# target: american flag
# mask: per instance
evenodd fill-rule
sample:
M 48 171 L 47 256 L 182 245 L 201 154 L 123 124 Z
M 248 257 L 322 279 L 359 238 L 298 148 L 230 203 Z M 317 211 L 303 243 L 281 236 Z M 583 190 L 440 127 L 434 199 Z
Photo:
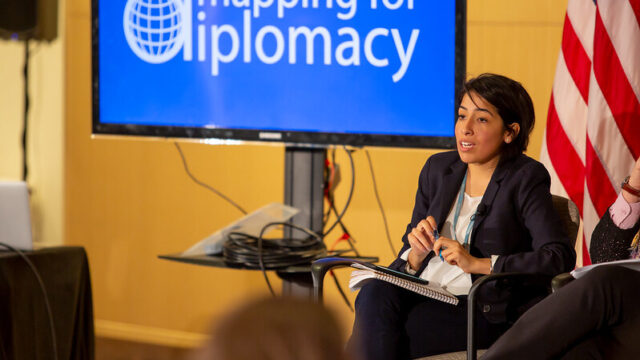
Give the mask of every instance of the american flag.
M 570 197 L 580 210 L 583 221 L 583 236 L 578 248 L 578 266 L 590 264 L 589 247 L 592 232 L 600 218 L 615 200 L 622 181 L 629 173 L 640 152 L 640 0 L 569 0 L 564 23 L 561 49 L 557 64 L 540 160 L 547 166 L 552 178 L 552 193 Z

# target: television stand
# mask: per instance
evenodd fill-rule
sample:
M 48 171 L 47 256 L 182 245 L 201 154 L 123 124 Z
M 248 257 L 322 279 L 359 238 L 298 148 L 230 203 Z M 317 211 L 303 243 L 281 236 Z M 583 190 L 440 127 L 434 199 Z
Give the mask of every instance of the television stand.
M 324 173 L 326 157 L 326 147 L 303 147 L 287 146 L 285 150 L 285 178 L 284 203 L 301 211 L 290 220 L 292 224 L 309 229 L 319 234 L 323 233 L 324 189 Z M 282 289 L 282 295 L 312 298 L 313 292 L 313 283 L 310 270 L 311 263 L 287 267 L 275 270 L 278 276 L 283 280 Z M 221 268 L 251 269 L 250 268 L 229 266 L 224 260 L 223 255 L 186 255 L 178 254 L 161 255 L 157 256 L 162 259 Z M 303 238 L 309 235 L 297 229 L 285 227 L 283 236 L 293 238 Z M 378 262 L 378 257 L 354 257 L 354 259 L 370 262 Z
M 324 172 L 326 157 L 326 147 L 305 147 L 287 146 L 285 150 L 285 176 L 284 203 L 301 211 L 290 220 L 292 224 L 309 229 L 319 234 L 323 233 L 324 187 Z M 283 280 L 282 291 L 283 295 L 306 297 L 312 295 L 313 286 L 310 271 L 303 272 L 278 272 L 278 276 Z M 284 237 L 291 238 L 303 238 L 309 236 L 302 231 L 285 226 Z

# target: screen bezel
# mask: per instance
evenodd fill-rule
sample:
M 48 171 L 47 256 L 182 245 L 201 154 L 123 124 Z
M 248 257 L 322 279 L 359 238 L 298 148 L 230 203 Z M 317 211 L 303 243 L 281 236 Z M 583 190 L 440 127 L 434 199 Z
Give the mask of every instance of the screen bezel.
M 364 133 L 337 133 L 276 130 L 217 128 L 184 127 L 178 126 L 153 126 L 145 125 L 101 123 L 100 118 L 99 77 L 99 30 L 98 7 L 99 0 L 92 0 L 92 135 L 117 135 L 168 138 L 237 140 L 243 141 L 279 143 L 299 145 L 317 145 L 321 146 L 334 145 L 396 147 L 411 148 L 432 148 L 451 149 L 455 148 L 455 137 L 431 136 L 414 136 Z M 455 82 L 454 87 L 456 96 L 466 77 L 466 15 L 467 11 L 466 0 L 456 0 L 455 41 Z M 454 124 L 457 115 L 457 103 L 455 100 L 451 120 Z

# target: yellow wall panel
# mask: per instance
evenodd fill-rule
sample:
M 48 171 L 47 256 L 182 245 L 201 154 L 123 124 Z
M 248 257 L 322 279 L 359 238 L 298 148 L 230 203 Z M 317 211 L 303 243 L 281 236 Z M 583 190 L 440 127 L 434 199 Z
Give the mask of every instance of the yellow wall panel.
M 536 23 L 554 23 L 564 18 L 564 13 L 566 9 L 567 0 L 537 0 L 533 1 L 519 0 L 467 0 L 468 8 L 468 21 L 472 22 L 476 21 L 488 23 L 511 23 L 515 24 Z
M 467 56 L 467 69 L 471 76 L 484 72 L 495 72 L 511 77 L 521 82 L 529 92 L 534 102 L 536 117 L 536 124 L 530 140 L 528 154 L 535 158 L 539 157 L 557 58 L 559 53 L 561 36 L 567 1 L 518 1 L 496 0 L 477 1 L 468 0 Z
M 234 208 L 188 179 L 173 143 L 165 140 L 150 141 L 133 138 L 91 138 L 90 57 L 89 14 L 84 1 L 69 0 L 67 9 L 66 84 L 66 212 L 67 243 L 86 246 L 90 259 L 98 333 L 117 338 L 119 329 L 123 337 L 149 339 L 143 335 L 135 336 L 130 334 L 152 328 L 154 334 L 171 333 L 197 334 L 205 332 L 210 321 L 219 317 L 243 299 L 268 294 L 260 272 L 227 270 L 175 263 L 157 259 L 158 254 L 182 251 L 208 234 L 238 218 L 240 214 Z M 520 80 L 533 96 L 538 120 L 531 142 L 529 155 L 538 158 L 558 51 L 566 1 L 479 1 L 469 0 L 468 73 L 497 72 Z M 183 142 L 182 146 L 194 173 L 202 180 L 223 191 L 250 211 L 270 202 L 283 200 L 284 151 L 282 146 L 249 145 L 237 146 L 215 146 Z M 392 239 L 397 250 L 401 246 L 400 238 L 410 217 L 420 169 L 432 150 L 369 148 L 374 165 L 381 197 L 387 213 Z M 382 263 L 389 263 L 393 257 L 388 245 L 374 193 L 368 165 L 363 150 L 353 152 L 356 172 L 356 186 L 351 207 L 344 219 L 362 254 L 380 256 Z M 339 313 L 348 334 L 354 317 L 343 304 L 332 283 L 327 280 L 327 303 Z M 350 178 L 348 160 L 343 150 L 337 149 L 337 160 L 341 167 L 342 181 L 336 192 L 337 207 L 341 209 L 346 199 Z M 337 271 L 341 283 L 345 288 L 348 281 L 348 271 Z M 326 238 L 328 246 L 342 234 L 335 231 Z M 165 341 L 172 344 L 171 335 L 166 335 Z M 272 275 L 277 290 L 280 282 Z M 352 302 L 356 294 L 349 293 Z
M 27 151 L 29 172 L 28 181 L 31 196 L 32 232 L 35 246 L 61 245 L 64 240 L 63 217 L 64 185 L 63 181 L 64 165 L 64 138 L 63 77 L 65 40 L 63 28 L 64 20 L 64 4 L 66 0 L 59 0 L 58 37 L 52 42 L 29 41 L 29 102 Z M 21 142 L 24 120 L 24 82 L 23 71 L 26 42 L 0 39 L 0 180 L 21 180 L 23 175 L 22 162 L 23 155 Z

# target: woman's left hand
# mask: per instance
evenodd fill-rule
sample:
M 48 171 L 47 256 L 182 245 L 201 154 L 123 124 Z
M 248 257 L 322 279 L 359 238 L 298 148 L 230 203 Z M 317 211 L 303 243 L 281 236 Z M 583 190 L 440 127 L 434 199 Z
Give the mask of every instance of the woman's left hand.
M 636 162 L 634 167 L 631 172 L 629 180 L 629 185 L 636 189 L 640 189 L 640 156 Z M 628 192 L 623 190 L 622 193 L 623 196 L 628 203 L 634 203 L 640 201 L 640 197 L 634 195 Z
M 491 265 L 490 259 L 483 259 L 477 258 L 469 254 L 469 253 L 458 241 L 443 237 L 441 237 L 435 242 L 433 250 L 436 255 L 442 250 L 441 254 L 445 261 L 451 265 L 455 265 L 461 268 L 466 273 L 485 274 L 489 274 Z

